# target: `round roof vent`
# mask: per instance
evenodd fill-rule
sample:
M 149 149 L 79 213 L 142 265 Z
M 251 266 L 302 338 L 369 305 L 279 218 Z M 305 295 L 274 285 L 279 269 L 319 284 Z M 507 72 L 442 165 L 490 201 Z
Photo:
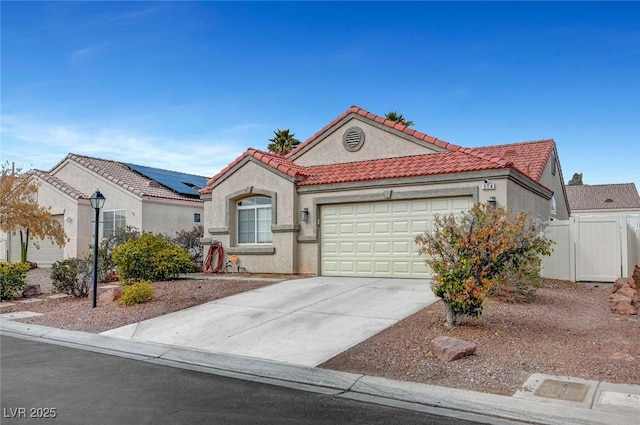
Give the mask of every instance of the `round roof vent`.
M 343 135 L 343 145 L 346 150 L 350 152 L 354 152 L 360 149 L 364 143 L 365 139 L 365 135 L 363 130 L 361 128 L 354 126 L 347 129 Z

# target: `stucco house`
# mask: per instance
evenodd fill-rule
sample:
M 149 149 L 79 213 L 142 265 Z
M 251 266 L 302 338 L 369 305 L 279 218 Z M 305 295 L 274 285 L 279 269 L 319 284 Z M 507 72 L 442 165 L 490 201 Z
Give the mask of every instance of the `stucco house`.
M 285 157 L 250 148 L 212 178 L 200 192 L 204 203 L 205 249 L 215 241 L 221 242 L 226 256 L 236 256 L 239 265 L 251 272 L 278 273 L 303 273 L 332 276 L 427 277 L 429 273 L 413 242 L 415 235 L 430 229 L 435 215 L 467 210 L 476 202 L 490 202 L 517 211 L 528 211 L 543 219 L 568 219 L 569 211 L 557 150 L 554 140 L 546 140 L 471 148 L 457 146 L 352 106 Z
M 35 180 L 38 186 L 37 196 L 39 205 L 50 207 L 55 219 L 60 220 L 70 241 L 61 249 L 47 240 L 40 242 L 40 249 L 36 249 L 32 243 L 29 248 L 28 259 L 46 267 L 61 259 L 75 257 L 84 258 L 93 242 L 93 235 L 95 211 L 90 204 L 89 198 L 97 189 L 105 196 L 106 202 L 100 213 L 99 238 L 110 236 L 119 228 L 133 226 L 139 230 L 175 236 L 176 231 L 191 229 L 202 222 L 204 207 L 197 191 L 207 183 L 205 177 L 74 154 L 70 153 L 49 171 L 33 170 L 29 178 Z M 16 235 L 6 235 L 6 258 L 10 261 L 20 261 L 20 238 Z

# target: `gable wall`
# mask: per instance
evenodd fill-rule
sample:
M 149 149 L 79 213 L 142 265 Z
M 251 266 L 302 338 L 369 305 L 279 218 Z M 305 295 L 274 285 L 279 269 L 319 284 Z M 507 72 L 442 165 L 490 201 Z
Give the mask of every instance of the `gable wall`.
M 388 127 L 370 123 L 354 117 L 350 119 L 301 155 L 293 160 L 294 163 L 304 166 L 322 165 L 379 159 L 384 158 L 418 155 L 437 152 L 438 150 L 420 145 L 395 134 Z M 365 142 L 358 151 L 352 152 L 347 151 L 343 145 L 343 134 L 352 126 L 360 127 L 365 132 Z
M 127 224 L 135 227 L 140 230 L 142 229 L 142 207 L 140 197 L 128 191 L 107 179 L 90 171 L 83 167 L 71 161 L 67 161 L 62 167 L 55 172 L 55 176 L 81 191 L 89 197 L 98 189 L 105 196 L 106 200 L 104 207 L 101 211 L 101 214 L 105 211 L 125 209 L 127 212 Z
M 228 261 L 229 255 L 236 255 L 239 259 L 238 264 L 251 272 L 278 273 L 284 270 L 289 273 L 296 268 L 295 241 L 297 233 L 297 202 L 294 183 L 286 178 L 252 161 L 248 161 L 213 189 L 211 196 L 204 197 L 205 256 L 212 240 L 221 241 L 226 255 L 224 261 Z M 262 195 L 276 195 L 272 199 L 272 231 L 273 243 L 269 245 L 237 245 L 236 203 L 239 199 Z
M 567 201 L 564 195 L 562 176 L 559 158 L 556 157 L 556 163 L 555 176 L 553 173 L 553 162 L 551 157 L 547 163 L 540 179 L 540 183 L 553 191 L 556 201 L 556 210 L 555 215 L 549 215 L 558 220 L 565 220 L 569 218 L 569 210 Z M 555 155 L 555 151 L 552 155 Z

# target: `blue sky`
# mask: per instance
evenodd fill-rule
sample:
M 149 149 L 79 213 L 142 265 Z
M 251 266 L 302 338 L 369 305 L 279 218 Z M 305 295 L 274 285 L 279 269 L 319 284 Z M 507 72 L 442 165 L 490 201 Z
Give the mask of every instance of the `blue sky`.
M 21 2 L 1 1 L 1 158 L 24 168 L 50 169 L 70 152 L 209 176 L 213 175 L 249 147 L 265 149 L 274 130 L 288 128 L 303 142 L 353 104 L 380 115 L 394 109 L 416 123 L 413 128 L 455 144 L 469 147 L 552 138 L 557 144 L 565 182 L 580 171 L 586 184 L 634 182 L 640 190 L 640 2 L 603 3 L 425 2 Z

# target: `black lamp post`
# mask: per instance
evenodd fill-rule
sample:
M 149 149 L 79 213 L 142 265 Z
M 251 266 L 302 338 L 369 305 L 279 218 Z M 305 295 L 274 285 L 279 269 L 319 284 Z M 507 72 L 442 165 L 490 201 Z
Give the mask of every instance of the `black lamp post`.
M 98 243 L 99 221 L 99 212 L 105 203 L 106 199 L 98 189 L 90 196 L 90 202 L 95 211 L 94 243 L 93 264 L 93 293 L 92 308 L 96 308 L 97 292 L 97 284 L 98 262 Z

